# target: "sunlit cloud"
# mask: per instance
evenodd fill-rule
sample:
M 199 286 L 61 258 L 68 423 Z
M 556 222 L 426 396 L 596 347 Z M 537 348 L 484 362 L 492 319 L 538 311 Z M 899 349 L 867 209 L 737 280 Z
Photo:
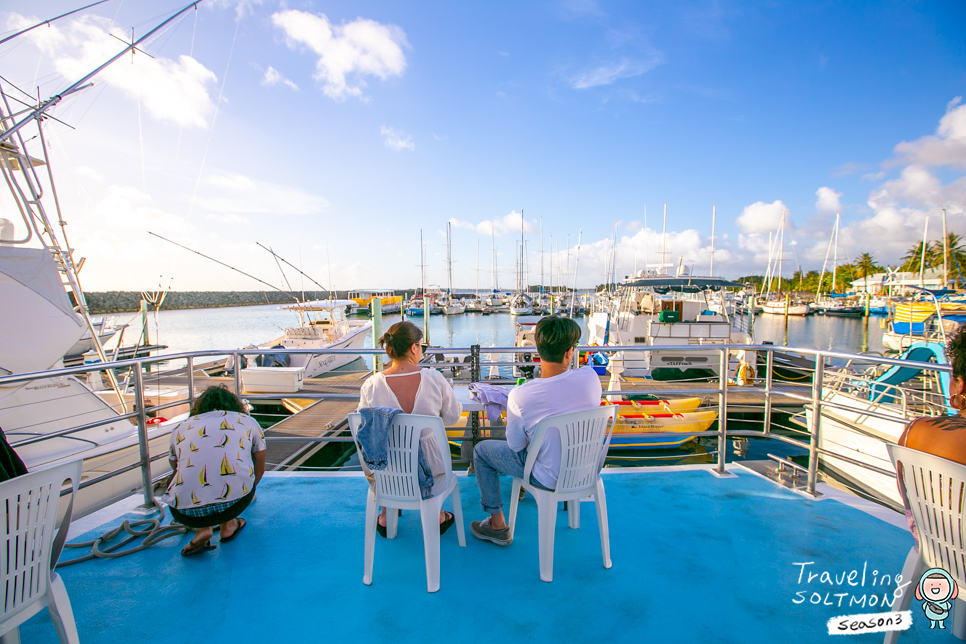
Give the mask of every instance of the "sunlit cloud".
M 521 231 L 521 223 L 523 232 L 536 232 L 538 229 L 535 224 L 524 220 L 522 214 L 512 210 L 512 212 L 499 219 L 485 220 L 475 224 L 453 218 L 449 222 L 454 226 L 474 230 L 479 234 L 484 235 L 493 235 L 498 236 L 519 234 Z
M 332 98 L 342 100 L 349 96 L 361 97 L 366 86 L 365 77 L 374 76 L 383 80 L 395 76 L 401 76 L 406 66 L 406 59 L 402 49 L 409 46 L 404 31 L 396 25 L 385 25 L 372 20 L 360 18 L 341 25 L 332 25 L 324 14 L 316 14 L 295 10 L 283 10 L 272 15 L 271 22 L 283 32 L 288 46 L 293 49 L 306 47 L 318 56 L 314 78 L 322 83 L 324 93 Z

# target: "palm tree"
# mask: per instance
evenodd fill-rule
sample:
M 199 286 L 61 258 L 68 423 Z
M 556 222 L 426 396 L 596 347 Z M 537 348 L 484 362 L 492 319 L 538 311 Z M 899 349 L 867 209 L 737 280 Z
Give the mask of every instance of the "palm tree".
M 862 253 L 855 261 L 853 265 L 854 272 L 857 276 L 865 278 L 864 285 L 864 289 L 867 293 L 867 279 L 869 275 L 882 270 L 881 266 L 877 264 L 871 253 Z
M 902 258 L 902 262 L 900 270 L 904 272 L 919 272 L 922 255 L 922 249 L 923 243 L 920 241 L 910 248 Z

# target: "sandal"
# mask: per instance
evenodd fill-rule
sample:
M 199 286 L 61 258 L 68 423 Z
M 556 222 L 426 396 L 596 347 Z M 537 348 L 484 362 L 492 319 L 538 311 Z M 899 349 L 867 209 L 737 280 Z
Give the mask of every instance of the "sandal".
M 223 543 L 229 542 L 234 539 L 242 530 L 247 524 L 247 521 L 243 518 L 238 518 L 237 520 L 238 524 L 234 532 L 230 536 L 226 537 L 221 537 L 220 542 Z
M 181 552 L 182 556 L 190 556 L 202 553 L 206 551 L 216 549 L 216 546 L 211 545 L 209 538 L 198 544 L 191 542 L 183 548 Z
M 377 532 L 381 537 L 387 538 L 387 526 L 384 526 L 378 523 L 378 516 L 376 526 Z M 401 510 L 396 510 L 399 516 L 403 515 Z M 388 516 L 387 519 L 388 521 Z
M 439 524 L 440 535 L 442 535 L 453 525 L 455 521 L 455 517 L 453 513 L 446 511 L 444 511 L 447 517 L 443 522 Z

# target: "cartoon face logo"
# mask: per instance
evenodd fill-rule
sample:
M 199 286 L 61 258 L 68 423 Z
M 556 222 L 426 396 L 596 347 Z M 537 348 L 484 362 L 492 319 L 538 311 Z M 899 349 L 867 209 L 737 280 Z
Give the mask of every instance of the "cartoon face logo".
M 949 618 L 952 606 L 952 600 L 958 596 L 959 588 L 949 573 L 941 568 L 933 568 L 926 571 L 922 576 L 916 590 L 916 598 L 924 603 L 922 607 L 926 617 L 930 622 L 930 629 L 938 627 L 945 630 L 944 621 Z

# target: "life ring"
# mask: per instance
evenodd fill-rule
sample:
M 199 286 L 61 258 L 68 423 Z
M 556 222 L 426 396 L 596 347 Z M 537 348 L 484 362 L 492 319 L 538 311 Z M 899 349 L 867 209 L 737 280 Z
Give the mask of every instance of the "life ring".
M 151 425 L 161 424 L 168 421 L 167 419 L 161 416 L 157 417 L 151 418 L 146 421 L 146 424 Z

